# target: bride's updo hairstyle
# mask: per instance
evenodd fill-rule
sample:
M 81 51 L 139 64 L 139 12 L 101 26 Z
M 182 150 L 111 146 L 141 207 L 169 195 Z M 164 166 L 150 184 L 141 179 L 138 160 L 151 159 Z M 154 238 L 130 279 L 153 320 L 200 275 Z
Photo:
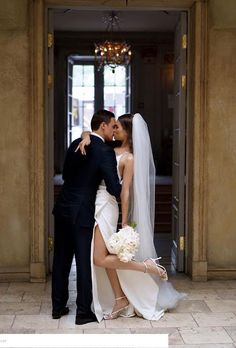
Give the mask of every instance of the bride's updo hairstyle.
M 118 121 L 120 122 L 123 129 L 127 132 L 129 145 L 130 145 L 130 150 L 133 152 L 132 132 L 132 124 L 134 115 L 129 113 L 125 114 L 124 114 L 118 117 Z

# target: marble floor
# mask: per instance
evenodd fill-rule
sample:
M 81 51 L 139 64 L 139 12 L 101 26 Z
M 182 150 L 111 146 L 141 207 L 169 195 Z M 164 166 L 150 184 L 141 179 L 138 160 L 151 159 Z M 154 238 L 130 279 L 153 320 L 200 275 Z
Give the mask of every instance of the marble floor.
M 193 282 L 186 276 L 182 274 L 171 275 L 170 280 L 177 289 L 188 294 L 187 298 L 181 301 L 176 309 L 166 313 L 162 319 L 157 322 L 145 320 L 137 317 L 131 318 L 119 318 L 115 320 L 92 323 L 81 326 L 74 325 L 75 315 L 75 271 L 74 265 L 70 277 L 70 297 L 69 301 L 70 313 L 58 320 L 51 320 L 51 308 L 50 297 L 51 285 L 50 278 L 46 284 L 32 283 L 0 283 L 0 333 L 48 333 L 81 334 L 126 333 L 130 334 L 139 333 L 149 334 L 164 333 L 169 333 L 169 346 L 179 348 L 217 347 L 226 348 L 236 347 L 236 280 L 222 281 Z

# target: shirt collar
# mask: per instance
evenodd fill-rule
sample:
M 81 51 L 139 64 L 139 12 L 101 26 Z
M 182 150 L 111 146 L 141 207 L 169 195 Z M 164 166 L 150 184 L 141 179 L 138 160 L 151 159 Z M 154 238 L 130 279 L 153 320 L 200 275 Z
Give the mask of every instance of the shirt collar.
M 103 142 L 105 142 L 104 138 L 98 134 L 94 132 L 91 132 L 90 134 L 100 138 Z

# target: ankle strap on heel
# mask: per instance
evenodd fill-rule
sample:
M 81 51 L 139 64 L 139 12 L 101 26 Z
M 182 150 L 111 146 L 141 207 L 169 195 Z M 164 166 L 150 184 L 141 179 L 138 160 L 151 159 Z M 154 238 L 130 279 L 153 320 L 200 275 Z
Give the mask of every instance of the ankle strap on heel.
M 126 296 L 122 296 L 122 297 L 115 298 L 116 301 L 126 298 Z

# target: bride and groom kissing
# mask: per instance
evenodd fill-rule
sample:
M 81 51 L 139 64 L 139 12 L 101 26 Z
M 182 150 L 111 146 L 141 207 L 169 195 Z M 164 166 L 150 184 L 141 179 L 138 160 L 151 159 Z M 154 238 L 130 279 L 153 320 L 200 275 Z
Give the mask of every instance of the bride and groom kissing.
M 54 252 L 52 276 L 52 316 L 54 320 L 69 313 L 67 303 L 69 296 L 69 275 L 73 258 L 75 255 L 77 284 L 76 313 L 75 324 L 80 325 L 95 321 L 114 319 L 120 316 L 125 317 L 131 317 L 137 315 L 149 320 L 158 320 L 163 316 L 166 309 L 175 307 L 182 295 L 177 292 L 167 280 L 167 274 L 165 268 L 159 264 L 153 241 L 154 223 L 155 169 L 147 126 L 140 114 L 126 114 L 119 117 L 117 122 L 113 113 L 106 110 L 98 110 L 93 116 L 91 122 L 92 132 L 83 139 L 74 140 L 67 151 L 63 171 L 64 184 L 53 210 L 55 221 Z M 122 228 L 126 226 L 131 220 L 136 222 L 141 246 L 135 255 L 135 259 L 128 262 L 123 262 L 109 250 L 109 239 L 117 230 L 119 211 L 117 201 L 120 197 L 121 203 Z M 120 146 L 114 147 L 113 138 L 120 142 Z

